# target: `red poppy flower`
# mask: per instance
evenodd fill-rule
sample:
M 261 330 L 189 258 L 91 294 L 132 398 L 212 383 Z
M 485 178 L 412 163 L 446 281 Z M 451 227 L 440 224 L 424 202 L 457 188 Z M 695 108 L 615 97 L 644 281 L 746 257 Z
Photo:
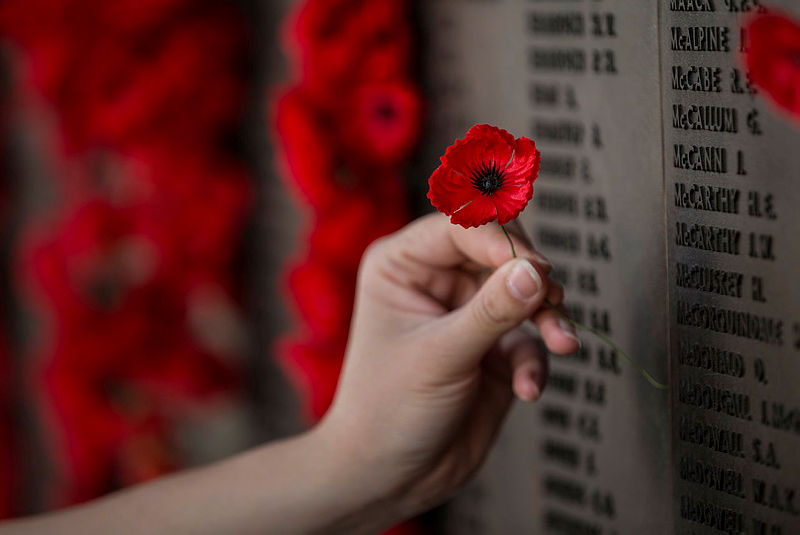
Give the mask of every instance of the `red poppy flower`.
M 419 136 L 422 103 L 421 98 L 413 86 L 407 83 L 398 82 L 383 84 L 366 84 L 353 93 L 352 102 L 344 108 L 346 116 L 342 116 L 342 137 L 350 150 L 378 164 L 397 164 L 407 158 Z
M 326 209 L 337 204 L 342 194 L 334 178 L 338 163 L 332 149 L 333 141 L 331 136 L 309 102 L 307 95 L 300 89 L 295 88 L 288 91 L 279 97 L 275 105 L 274 116 L 274 131 L 281 148 L 281 157 L 278 161 L 283 176 L 299 199 L 317 209 Z
M 469 130 L 465 137 L 449 147 L 441 159 L 442 163 L 430 177 L 428 198 L 436 208 L 451 217 L 451 222 L 466 227 L 479 226 L 496 219 L 501 226 L 517 217 L 532 197 L 534 181 L 537 177 L 540 165 L 540 156 L 533 141 L 524 137 L 516 139 L 506 131 L 489 125 L 476 125 Z
M 749 38 L 749 49 L 746 57 L 747 67 L 754 83 L 770 95 L 779 106 L 795 114 L 800 114 L 800 24 L 783 15 L 773 13 L 754 17 L 749 24 L 747 31 Z

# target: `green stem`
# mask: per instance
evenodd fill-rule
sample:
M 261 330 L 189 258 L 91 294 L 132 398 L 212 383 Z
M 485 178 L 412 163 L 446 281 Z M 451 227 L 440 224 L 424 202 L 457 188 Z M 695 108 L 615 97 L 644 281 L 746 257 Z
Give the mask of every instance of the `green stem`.
M 659 389 L 664 390 L 669 389 L 669 385 L 659 382 L 642 366 L 636 362 L 611 340 L 596 330 L 578 322 L 570 318 L 550 302 L 549 300 L 545 299 L 546 305 L 552 309 L 562 319 L 574 327 L 588 332 L 607 345 L 621 355 L 628 364 L 641 373 L 650 384 Z M 510 245 L 513 258 L 517 258 L 517 256 L 513 242 L 509 234 L 503 225 L 499 225 Z
M 547 300 L 545 300 L 546 304 L 560 316 L 560 318 L 577 328 L 582 329 L 590 333 L 620 354 L 628 364 L 640 372 L 650 384 L 659 389 L 665 390 L 669 389 L 669 386 L 656 380 L 645 368 L 636 362 L 630 357 L 618 346 L 608 338 L 596 330 L 573 320 L 557 308 Z
M 505 236 L 508 241 L 511 248 L 512 256 L 513 258 L 517 258 L 517 257 L 514 245 L 512 240 L 504 225 L 499 225 L 505 235 Z

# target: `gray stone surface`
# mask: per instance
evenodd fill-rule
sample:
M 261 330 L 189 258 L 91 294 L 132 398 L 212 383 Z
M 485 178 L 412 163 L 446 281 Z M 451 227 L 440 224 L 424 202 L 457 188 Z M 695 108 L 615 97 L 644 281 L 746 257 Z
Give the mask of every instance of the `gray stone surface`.
M 432 93 L 431 161 L 473 124 L 486 122 L 535 139 L 544 156 L 532 203 L 521 218 L 538 248 L 554 260 L 556 277 L 565 283 L 568 307 L 575 318 L 605 332 L 658 379 L 671 383 L 670 391 L 657 390 L 603 344 L 583 334 L 584 351 L 573 357 L 553 357 L 550 385 L 539 405 L 516 407 L 484 471 L 447 511 L 448 533 L 797 533 L 800 527 L 794 495 L 800 483 L 800 468 L 793 453 L 798 445 L 800 395 L 796 389 L 800 287 L 793 281 L 793 261 L 800 257 L 797 214 L 800 131 L 761 96 L 749 94 L 740 58 L 742 12 L 752 1 L 712 0 L 713 12 L 679 12 L 682 3 L 665 0 L 488 1 L 438 0 L 423 4 L 425 34 L 430 44 L 425 66 Z M 672 78 L 694 67 L 719 68 L 719 92 L 676 89 Z M 680 50 L 682 35 L 705 34 L 704 52 Z M 800 15 L 800 8 L 788 1 L 772 2 Z M 715 197 L 716 204 L 692 202 L 700 194 Z M 722 326 L 723 317 L 737 322 L 731 329 Z M 709 160 L 693 164 L 701 152 Z

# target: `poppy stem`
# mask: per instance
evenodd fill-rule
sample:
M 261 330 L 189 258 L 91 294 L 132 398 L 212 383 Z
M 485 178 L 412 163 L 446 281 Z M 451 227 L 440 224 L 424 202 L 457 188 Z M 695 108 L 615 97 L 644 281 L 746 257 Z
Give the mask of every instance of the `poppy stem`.
M 513 258 L 517 258 L 517 257 L 514 245 L 512 240 L 504 225 L 499 225 L 505 235 L 505 236 L 508 241 L 511 248 L 512 256 Z
M 639 371 L 648 382 L 656 388 L 663 390 L 669 390 L 669 385 L 659 382 L 642 366 L 636 362 L 611 340 L 596 330 L 574 320 L 569 317 L 550 302 L 549 300 L 545 299 L 545 304 L 554 311 L 563 320 L 567 322 L 576 328 L 581 329 L 588 332 L 617 352 L 630 366 Z M 508 232 L 503 225 L 499 225 L 508 241 L 510 245 L 513 258 L 517 258 L 517 256 L 513 242 Z
M 650 384 L 655 387 L 662 390 L 669 390 L 669 385 L 659 382 L 642 366 L 636 362 L 611 340 L 596 330 L 573 320 L 547 300 L 545 300 L 546 304 L 562 319 L 577 328 L 583 329 L 591 334 L 621 355 L 626 362 L 635 369 L 639 371 Z

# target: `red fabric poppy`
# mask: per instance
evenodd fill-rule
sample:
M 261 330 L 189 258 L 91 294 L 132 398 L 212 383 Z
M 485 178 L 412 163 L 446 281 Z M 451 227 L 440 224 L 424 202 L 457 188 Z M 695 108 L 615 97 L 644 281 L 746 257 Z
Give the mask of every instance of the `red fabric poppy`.
M 532 197 L 534 181 L 537 177 L 540 165 L 540 155 L 533 141 L 524 137 L 516 139 L 506 131 L 489 125 L 476 125 L 469 130 L 464 139 L 458 140 L 448 148 L 441 158 L 442 163 L 430 177 L 428 198 L 437 209 L 450 216 L 452 223 L 459 224 L 466 228 L 479 226 L 494 220 L 502 225 L 516 218 Z
M 406 159 L 410 154 L 419 136 L 422 103 L 421 98 L 415 88 L 410 83 L 396 82 L 398 83 L 367 84 L 359 88 L 354 92 L 350 105 L 344 108 L 345 115 L 341 121 L 344 130 L 342 136 L 350 151 L 356 152 L 361 156 L 376 164 L 395 165 Z
M 746 57 L 747 67 L 754 83 L 761 88 L 781 107 L 796 115 L 800 115 L 800 24 L 785 15 L 772 13 L 754 17 L 747 26 L 747 34 L 749 38 L 749 48 Z
M 337 204 L 342 192 L 334 178 L 338 166 L 333 138 L 314 108 L 305 92 L 299 88 L 294 88 L 277 97 L 274 112 L 274 131 L 282 148 L 278 163 L 283 177 L 301 202 L 307 203 L 316 209 L 324 209 Z
M 402 78 L 408 74 L 411 56 L 411 31 L 407 22 L 408 8 L 406 0 L 320 0 L 303 3 L 297 13 L 286 26 L 285 38 L 287 51 L 295 57 L 302 85 L 314 102 L 328 109 L 337 109 L 341 98 L 347 97 L 352 87 L 365 82 L 385 82 Z

